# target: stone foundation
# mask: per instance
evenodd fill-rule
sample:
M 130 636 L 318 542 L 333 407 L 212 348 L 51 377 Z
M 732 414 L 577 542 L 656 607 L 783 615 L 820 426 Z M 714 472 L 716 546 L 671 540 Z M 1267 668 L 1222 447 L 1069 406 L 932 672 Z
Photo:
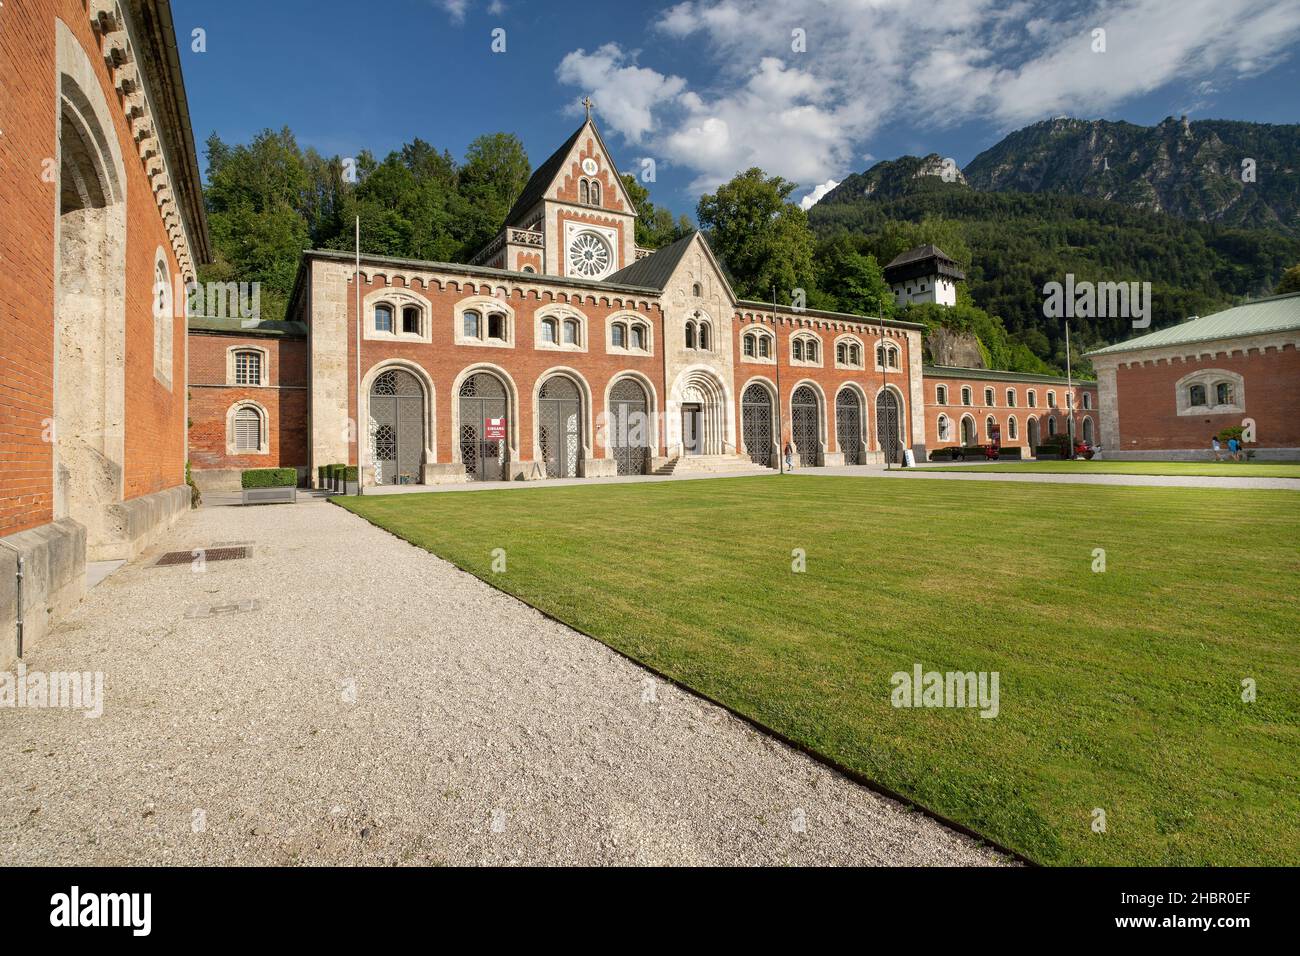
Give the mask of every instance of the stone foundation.
M 43 638 L 54 620 L 76 606 L 85 592 L 87 549 L 85 527 L 70 519 L 64 519 L 0 539 L 0 669 L 7 669 L 17 657 L 17 624 L 19 617 L 17 569 L 19 554 L 23 559 L 22 603 L 23 641 L 25 653 Z
M 87 557 L 89 561 L 116 560 L 132 560 L 153 543 L 155 539 L 181 516 L 190 510 L 191 493 L 188 485 L 179 485 L 160 492 L 105 506 L 105 524 L 115 530 L 114 536 L 89 546 Z

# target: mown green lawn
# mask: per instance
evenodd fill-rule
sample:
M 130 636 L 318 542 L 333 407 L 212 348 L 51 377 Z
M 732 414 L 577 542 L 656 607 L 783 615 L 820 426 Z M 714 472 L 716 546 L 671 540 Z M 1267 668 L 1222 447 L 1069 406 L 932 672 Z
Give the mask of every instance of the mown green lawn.
M 927 470 L 946 471 L 959 471 L 977 469 L 982 471 L 1011 473 L 1030 472 L 1061 474 L 1114 474 L 1131 475 L 1290 478 L 1300 480 L 1300 463 L 1274 462 L 1166 462 L 1069 460 L 1057 461 L 998 462 L 986 464 L 927 466 Z
M 337 503 L 777 731 L 1006 845 L 1048 864 L 1298 864 L 1300 853 L 1300 494 L 1291 491 L 899 481 L 885 479 L 789 476 L 333 499 Z M 969 709 L 904 709 L 891 706 L 891 675 L 919 663 L 927 670 L 1000 672 L 1000 713 L 990 720 Z M 792 572 L 792 550 L 806 551 L 806 572 Z M 1242 702 L 1242 679 L 1255 681 L 1257 701 Z M 507 571 L 490 570 L 496 548 L 506 549 Z M 1092 830 L 1095 808 L 1106 813 L 1105 833 Z M 1106 571 L 1092 571 L 1097 548 L 1105 550 Z

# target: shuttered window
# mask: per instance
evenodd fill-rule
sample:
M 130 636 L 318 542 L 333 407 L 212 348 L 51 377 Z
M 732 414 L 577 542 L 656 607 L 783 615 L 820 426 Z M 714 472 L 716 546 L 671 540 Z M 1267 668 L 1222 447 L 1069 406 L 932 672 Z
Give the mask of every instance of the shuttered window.
M 257 409 L 246 406 L 236 412 L 234 423 L 235 441 L 235 450 L 241 452 L 256 452 L 260 450 L 262 425 L 261 416 Z

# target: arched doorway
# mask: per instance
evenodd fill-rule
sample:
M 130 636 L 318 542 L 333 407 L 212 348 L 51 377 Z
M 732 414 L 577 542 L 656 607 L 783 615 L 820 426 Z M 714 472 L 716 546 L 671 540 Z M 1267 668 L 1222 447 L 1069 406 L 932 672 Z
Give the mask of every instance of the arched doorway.
M 846 465 L 854 465 L 861 464 L 862 429 L 861 402 L 857 393 L 851 388 L 843 388 L 838 394 L 836 400 L 836 431 L 838 444 Z
M 609 401 L 611 420 L 609 425 L 610 443 L 619 475 L 633 475 L 646 473 L 650 455 L 650 435 L 649 404 L 645 388 L 634 378 L 622 378 L 611 389 Z
M 711 369 L 693 368 L 684 371 L 670 394 L 670 403 L 676 401 L 680 410 L 680 421 L 669 422 L 669 443 L 675 445 L 673 428 L 680 428 L 681 451 L 682 455 L 718 455 L 724 453 L 733 436 L 728 426 L 728 396 L 721 382 Z
M 1089 445 L 1094 444 L 1094 432 L 1092 419 L 1086 416 L 1083 420 L 1083 441 Z
M 371 454 L 376 484 L 385 485 L 418 483 L 421 479 L 421 469 L 425 444 L 424 423 L 426 417 L 424 391 L 416 377 L 405 369 L 389 369 L 378 375 L 371 386 L 369 407 Z
M 473 375 L 463 382 L 459 391 L 459 443 L 461 459 L 470 480 L 499 480 L 503 477 L 506 460 L 507 443 L 504 438 L 487 438 L 489 420 L 498 419 L 505 423 L 508 405 L 505 387 L 497 377 L 489 373 L 481 372 Z
M 970 447 L 977 444 L 976 424 L 973 418 L 968 415 L 961 418 L 961 443 L 963 447 Z
M 1030 417 L 1027 422 L 1027 438 L 1029 447 L 1031 452 L 1038 447 L 1040 440 L 1039 424 L 1038 419 L 1034 417 Z
M 877 397 L 877 440 L 887 462 L 898 462 L 901 444 L 900 437 L 900 410 L 898 398 L 890 389 L 883 389 Z
M 771 392 L 761 383 L 753 382 L 745 390 L 742 396 L 742 433 L 747 454 L 754 463 L 766 467 L 772 466 L 774 448 L 773 405 Z
M 792 409 L 791 421 L 793 442 L 800 459 L 800 463 L 805 466 L 814 466 L 820 464 L 820 430 L 819 411 L 816 394 L 810 386 L 802 385 L 793 392 L 791 401 Z
M 581 397 L 577 386 L 571 378 L 555 374 L 541 386 L 538 399 L 538 442 L 548 478 L 576 477 L 582 450 L 581 419 Z

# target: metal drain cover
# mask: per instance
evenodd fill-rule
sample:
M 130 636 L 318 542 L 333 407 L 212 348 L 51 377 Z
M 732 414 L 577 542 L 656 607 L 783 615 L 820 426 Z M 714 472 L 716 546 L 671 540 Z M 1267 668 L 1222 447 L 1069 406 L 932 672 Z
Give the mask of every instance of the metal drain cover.
M 170 552 L 163 555 L 155 562 L 153 566 L 169 566 L 189 564 L 197 560 L 212 561 L 217 561 L 243 559 L 249 557 L 250 550 L 247 546 L 231 547 L 196 548 L 189 551 L 182 551 Z

